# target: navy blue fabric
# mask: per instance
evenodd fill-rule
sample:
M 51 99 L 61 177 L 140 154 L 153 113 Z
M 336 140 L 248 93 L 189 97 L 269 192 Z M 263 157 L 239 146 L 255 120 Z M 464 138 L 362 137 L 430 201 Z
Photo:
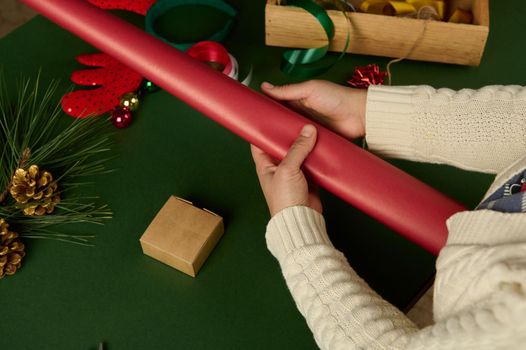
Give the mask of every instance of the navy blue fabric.
M 526 208 L 526 197 L 525 199 L 526 192 L 520 192 L 522 186 L 526 181 L 526 170 L 511 178 L 511 179 L 493 193 L 477 207 L 478 210 L 483 209 L 495 210 L 496 211 L 513 213 L 514 212 L 524 212 Z

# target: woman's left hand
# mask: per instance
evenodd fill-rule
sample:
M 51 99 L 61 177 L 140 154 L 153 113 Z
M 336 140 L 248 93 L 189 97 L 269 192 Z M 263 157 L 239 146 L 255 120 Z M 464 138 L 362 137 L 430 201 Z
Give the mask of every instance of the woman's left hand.
M 297 206 L 307 206 L 321 213 L 322 211 L 322 206 L 317 190 L 314 186 L 310 186 L 306 178 L 301 169 L 302 164 L 314 147 L 316 140 L 316 128 L 312 125 L 305 125 L 299 136 L 291 147 L 288 153 L 281 162 L 277 161 L 257 147 L 251 145 L 251 149 L 261 187 L 269 208 L 271 216 L 288 207 Z

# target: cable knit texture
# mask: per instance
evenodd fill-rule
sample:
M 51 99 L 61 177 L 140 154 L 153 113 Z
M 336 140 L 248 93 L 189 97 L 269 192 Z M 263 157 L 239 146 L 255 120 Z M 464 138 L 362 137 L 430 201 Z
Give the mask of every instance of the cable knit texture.
M 341 252 L 335 250 L 327 235 L 323 217 L 315 211 L 306 207 L 294 207 L 283 210 L 273 217 L 267 228 L 267 241 L 269 249 L 279 261 L 286 281 L 300 311 L 313 331 L 317 343 L 321 349 L 385 349 L 387 345 L 396 349 L 403 349 L 407 339 L 406 335 L 417 331 L 416 326 L 399 311 L 380 297 L 354 272 Z
M 282 269 L 284 277 L 299 310 L 306 319 L 318 345 L 322 350 L 357 349 L 471 349 L 475 350 L 524 349 L 526 342 L 526 213 L 504 213 L 488 210 L 456 213 L 448 221 L 449 239 L 438 257 L 434 296 L 435 324 L 419 330 L 406 316 L 375 293 L 352 269 L 343 255 L 333 247 L 327 234 L 322 215 L 307 207 L 291 207 L 281 211 L 269 221 L 266 235 L 268 248 L 277 259 Z M 526 158 L 520 159 L 505 169 L 506 162 L 524 155 L 524 89 L 513 87 L 487 87 L 478 91 L 464 90 L 457 93 L 444 89 L 436 91 L 429 87 L 374 88 L 368 103 L 368 141 L 371 148 L 383 154 L 416 160 L 444 162 L 468 169 L 491 172 L 502 170 L 488 191 L 487 196 L 526 167 Z
M 519 86 L 488 86 L 478 90 L 465 89 L 458 91 L 443 88 L 438 90 L 428 86 L 393 87 L 388 86 L 371 86 L 368 91 L 366 111 L 366 133 L 367 143 L 371 151 L 383 156 L 420 161 L 450 164 L 464 169 L 492 173 L 496 173 L 526 153 L 526 122 L 526 88 Z

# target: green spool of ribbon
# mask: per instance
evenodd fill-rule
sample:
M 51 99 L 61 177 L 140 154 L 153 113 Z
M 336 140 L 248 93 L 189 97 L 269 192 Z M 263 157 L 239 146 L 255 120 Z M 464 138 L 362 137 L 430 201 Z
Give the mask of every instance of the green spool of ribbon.
M 232 6 L 221 0 L 158 0 L 148 11 L 145 20 L 145 31 L 150 34 L 166 42 L 179 50 L 185 51 L 198 42 L 203 41 L 211 41 L 222 42 L 232 29 L 237 12 Z M 158 19 L 168 11 L 176 7 L 183 6 L 186 5 L 199 5 L 211 7 L 223 12 L 229 16 L 229 18 L 223 27 L 218 31 L 212 35 L 195 42 L 179 43 L 173 42 L 166 39 L 159 35 L 155 30 L 155 24 Z
M 347 39 L 343 51 L 336 60 L 326 57 L 329 50 L 329 46 L 334 36 L 334 25 L 324 8 L 311 0 L 290 0 L 286 2 L 288 6 L 300 7 L 308 12 L 316 18 L 324 30 L 327 36 L 327 44 L 319 48 L 301 49 L 287 50 L 283 55 L 281 65 L 281 70 L 285 73 L 302 78 L 309 78 L 324 73 L 337 63 L 345 54 L 349 43 L 350 33 L 348 30 Z

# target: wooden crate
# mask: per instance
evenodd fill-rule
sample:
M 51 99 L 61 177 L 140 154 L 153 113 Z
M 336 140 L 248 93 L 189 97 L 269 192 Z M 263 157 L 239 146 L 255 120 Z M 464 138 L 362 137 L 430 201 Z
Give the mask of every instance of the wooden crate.
M 402 57 L 417 60 L 449 63 L 474 66 L 479 66 L 489 31 L 489 15 L 488 0 L 473 0 L 472 6 L 473 18 L 473 24 L 461 24 L 361 13 L 348 13 L 350 20 L 350 41 L 347 52 L 397 58 Z M 300 8 L 278 5 L 278 0 L 267 0 L 266 9 L 266 45 L 296 48 L 310 48 L 324 46 L 327 41 L 325 33 L 317 21 L 312 15 Z M 328 13 L 335 26 L 335 35 L 330 47 L 330 51 L 343 51 L 349 27 L 343 13 L 329 9 Z

